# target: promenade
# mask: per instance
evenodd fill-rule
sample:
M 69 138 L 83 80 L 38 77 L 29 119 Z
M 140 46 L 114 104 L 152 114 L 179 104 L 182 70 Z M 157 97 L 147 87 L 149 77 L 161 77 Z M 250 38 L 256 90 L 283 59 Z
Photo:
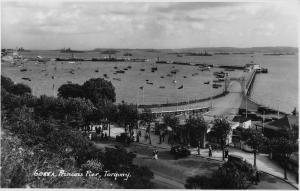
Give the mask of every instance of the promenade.
M 204 114 L 208 116 L 221 115 L 227 115 L 229 116 L 237 114 L 240 106 L 242 102 L 242 96 L 241 92 L 242 92 L 241 84 L 237 81 L 231 81 L 228 88 L 229 92 L 226 96 L 221 97 L 211 100 L 206 101 L 192 104 L 188 104 L 183 106 L 172 106 L 160 108 L 152 108 L 151 111 L 155 113 L 158 112 L 168 111 L 172 111 L 188 109 L 194 109 L 201 108 L 210 107 L 212 102 L 212 109 L 208 112 Z
M 284 171 L 283 169 L 276 161 L 269 159 L 268 155 L 264 154 L 258 154 L 257 156 L 257 160 L 256 162 L 258 170 L 265 172 L 274 176 L 292 185 L 296 188 L 298 188 L 298 185 L 296 176 L 292 173 L 288 172 L 287 174 L 288 180 L 284 180 Z M 158 148 L 166 150 L 170 150 L 171 146 L 167 143 L 168 137 L 166 137 L 164 141 L 160 145 L 159 142 L 159 137 L 153 133 L 151 133 L 151 146 L 149 143 L 149 139 L 144 139 L 145 131 L 142 131 L 142 136 L 140 139 L 140 143 L 133 143 L 136 144 L 141 144 L 146 145 L 149 147 Z M 222 154 L 221 150 L 215 150 L 213 151 L 213 155 L 212 157 L 208 157 L 208 149 L 201 149 L 200 152 L 200 156 L 199 156 L 196 148 L 191 148 L 191 154 L 194 156 L 208 158 L 220 161 L 222 161 Z M 237 155 L 238 156 L 242 157 L 249 163 L 253 165 L 254 161 L 253 160 L 253 154 L 248 152 L 233 148 L 229 148 L 229 154 Z

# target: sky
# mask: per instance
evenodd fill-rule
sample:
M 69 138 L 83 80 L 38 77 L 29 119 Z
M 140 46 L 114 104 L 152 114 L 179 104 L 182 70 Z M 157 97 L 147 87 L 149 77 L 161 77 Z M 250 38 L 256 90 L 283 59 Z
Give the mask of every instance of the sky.
M 1 48 L 13 48 L 22 46 L 26 49 L 60 49 L 68 46 L 74 49 L 115 48 L 178 48 L 201 47 L 239 47 L 274 46 L 298 46 L 298 19 L 299 5 L 298 1 L 287 1 L 223 2 L 131 2 L 71 1 L 29 0 L 23 1 L 9 1 L 1 0 Z

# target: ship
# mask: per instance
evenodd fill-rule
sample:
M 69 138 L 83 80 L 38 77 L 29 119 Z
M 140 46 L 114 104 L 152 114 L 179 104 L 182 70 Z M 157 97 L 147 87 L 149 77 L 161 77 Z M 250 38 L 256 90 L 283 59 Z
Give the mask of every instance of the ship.
M 213 84 L 213 88 L 218 88 L 222 86 L 221 84 Z
M 212 56 L 212 54 L 208 53 L 205 51 L 204 52 L 198 53 L 190 52 L 184 54 L 187 56 Z

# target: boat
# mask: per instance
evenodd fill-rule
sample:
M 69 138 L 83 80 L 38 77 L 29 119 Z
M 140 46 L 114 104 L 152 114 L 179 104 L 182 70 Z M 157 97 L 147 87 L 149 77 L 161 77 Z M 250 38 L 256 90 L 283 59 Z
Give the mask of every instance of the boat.
M 158 88 L 164 89 L 165 87 L 166 86 L 161 86 Z
M 159 57 L 157 57 L 157 59 L 156 63 L 163 64 L 167 64 L 167 61 L 165 61 L 159 60 Z
M 159 77 L 162 78 L 164 78 L 164 76 Z
M 107 78 L 108 78 L 108 75 L 107 74 L 103 74 L 104 77 Z
M 212 54 L 208 53 L 205 51 L 204 52 L 198 53 L 190 52 L 184 54 L 187 56 L 212 56 Z
M 192 76 L 200 75 L 199 74 L 199 73 L 193 73 Z
M 261 73 L 268 73 L 268 69 L 266 68 L 262 68 L 261 71 Z
M 211 82 L 208 81 L 206 82 L 203 83 L 205 84 L 209 84 Z
M 145 69 L 143 68 L 141 69 L 139 70 L 141 71 L 145 71 Z
M 173 69 L 175 70 L 171 70 L 172 75 L 173 74 L 175 74 L 180 71 L 177 69 Z
M 20 69 L 21 72 L 23 72 L 27 71 L 27 69 Z
M 68 84 L 72 84 L 72 81 L 67 81 Z
M 119 78 L 113 78 L 113 80 L 121 81 L 121 79 Z
M 132 54 L 130 53 L 124 53 L 123 56 L 132 56 Z
M 188 78 L 185 76 L 183 76 L 183 78 Z
M 98 71 L 100 70 L 95 70 L 96 73 L 100 72 Z
M 218 88 L 222 86 L 221 84 L 213 84 L 213 88 Z
M 115 66 L 114 69 L 117 69 L 119 67 Z
M 26 77 L 21 78 L 24 80 L 31 81 L 31 79 Z
M 147 82 L 147 84 L 153 85 L 153 83 L 151 82 Z
M 122 70 L 118 70 L 118 71 L 115 72 L 117 73 L 124 73 L 126 72 Z

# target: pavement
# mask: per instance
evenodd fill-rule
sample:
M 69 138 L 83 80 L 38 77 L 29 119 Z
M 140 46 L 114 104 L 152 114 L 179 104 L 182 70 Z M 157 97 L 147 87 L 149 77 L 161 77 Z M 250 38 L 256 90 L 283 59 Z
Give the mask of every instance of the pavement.
M 268 155 L 264 154 L 257 154 L 257 158 L 256 163 L 258 171 L 259 170 L 267 173 L 279 178 L 297 188 L 298 188 L 298 185 L 296 175 L 290 172 L 287 172 L 287 175 L 288 179 L 284 180 L 284 171 L 283 169 L 276 161 L 269 159 Z M 229 148 L 229 154 L 231 154 L 243 157 L 247 162 L 253 165 L 254 161 L 254 155 L 251 153 L 247 152 L 234 148 Z M 151 145 L 154 149 L 155 147 L 170 150 L 170 146 L 167 142 L 169 137 L 165 137 L 165 141 L 160 144 L 159 143 L 159 136 L 158 136 L 153 133 L 151 133 Z M 221 150 L 217 150 L 213 151 L 213 155 L 212 157 L 208 157 L 208 149 L 201 149 L 200 152 L 200 156 L 202 157 L 209 158 L 217 160 L 222 160 L 222 154 Z M 150 147 L 149 140 L 144 138 L 145 132 L 145 131 L 142 130 L 142 135 L 140 139 L 140 143 L 139 144 L 149 145 Z M 194 155 L 198 155 L 197 149 L 196 148 L 192 148 L 191 150 L 191 154 Z

